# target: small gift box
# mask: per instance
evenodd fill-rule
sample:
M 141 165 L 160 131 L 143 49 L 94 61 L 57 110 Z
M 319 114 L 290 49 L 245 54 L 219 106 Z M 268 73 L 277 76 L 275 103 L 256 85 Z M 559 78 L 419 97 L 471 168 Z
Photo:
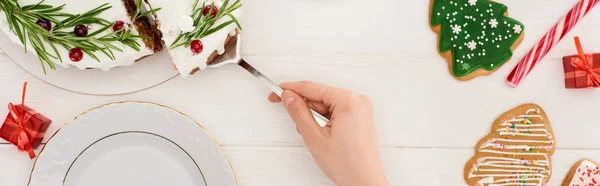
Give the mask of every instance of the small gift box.
M 600 87 L 600 54 L 585 54 L 582 49 L 578 37 L 575 38 L 575 42 L 579 55 L 567 56 L 563 57 L 563 63 L 565 75 L 565 87 L 571 89 L 576 89 L 589 88 Z
M 15 105 L 10 102 L 8 106 L 9 112 L 6 118 L 0 128 L 0 138 L 2 138 L 17 146 L 18 150 L 27 152 L 32 160 L 36 156 L 33 150 L 39 146 L 47 129 L 52 121 L 24 104 L 24 100 L 27 82 L 24 85 L 22 100 L 21 104 Z

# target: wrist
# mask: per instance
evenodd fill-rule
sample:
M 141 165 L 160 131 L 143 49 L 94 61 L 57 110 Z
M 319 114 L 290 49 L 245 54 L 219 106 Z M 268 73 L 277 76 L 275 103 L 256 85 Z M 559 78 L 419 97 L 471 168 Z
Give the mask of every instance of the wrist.
M 341 182 L 335 185 L 342 186 L 389 186 L 389 184 L 387 180 L 385 175 L 382 173 L 380 174 L 372 175 L 365 175 L 360 177 L 362 178 L 358 178 L 347 180 L 340 180 Z

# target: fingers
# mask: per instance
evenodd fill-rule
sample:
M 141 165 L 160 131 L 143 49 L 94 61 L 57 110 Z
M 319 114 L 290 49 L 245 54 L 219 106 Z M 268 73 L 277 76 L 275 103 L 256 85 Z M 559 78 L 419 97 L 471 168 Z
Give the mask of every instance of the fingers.
M 327 107 L 322 103 L 315 102 L 311 101 L 307 101 L 305 100 L 310 108 L 314 110 L 320 114 L 325 116 L 329 115 L 329 111 Z M 282 101 L 280 97 L 274 93 L 271 93 L 268 98 L 269 101 L 273 103 L 278 103 Z
M 331 87 L 321 84 L 313 82 L 307 81 L 303 81 L 301 82 L 297 82 L 285 83 L 280 86 L 285 90 L 291 90 L 295 92 L 301 96 L 311 101 L 318 102 L 328 103 L 336 90 L 335 88 Z
M 364 95 L 361 95 L 359 96 L 362 102 L 366 109 L 371 110 L 373 110 L 373 105 L 372 101 L 369 97 Z
M 314 110 L 318 113 L 322 115 L 327 117 L 330 113 L 328 107 L 326 107 L 323 103 L 319 103 L 310 101 L 307 101 L 308 106 L 312 109 Z
M 288 113 L 297 126 L 298 130 L 303 137 L 306 143 L 309 144 L 316 143 L 320 142 L 323 137 L 322 131 L 320 127 L 315 120 L 310 111 L 308 105 L 301 96 L 296 93 L 292 91 L 287 90 L 282 93 L 282 99 L 285 107 Z
M 275 93 L 271 93 L 268 98 L 269 101 L 273 103 L 277 103 L 282 101 L 280 97 L 276 94 Z

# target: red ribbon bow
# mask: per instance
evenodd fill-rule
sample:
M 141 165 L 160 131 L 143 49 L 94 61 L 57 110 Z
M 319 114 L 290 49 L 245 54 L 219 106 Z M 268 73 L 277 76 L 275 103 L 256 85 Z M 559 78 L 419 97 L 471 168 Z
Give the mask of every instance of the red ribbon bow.
M 16 143 L 17 147 L 20 152 L 26 151 L 31 159 L 36 157 L 29 137 L 35 137 L 39 134 L 37 131 L 25 127 L 25 125 L 32 117 L 38 113 L 34 111 L 27 111 L 25 108 L 24 101 L 25 99 L 27 82 L 25 82 L 23 86 L 22 101 L 20 106 L 12 103 L 8 103 L 9 114 L 9 118 L 5 124 L 15 128 L 15 130 L 9 140 Z
M 600 87 L 600 67 L 593 68 L 593 58 L 585 54 L 582 48 L 579 38 L 575 36 L 575 43 L 578 53 L 579 57 L 574 57 L 571 61 L 571 65 L 577 69 L 573 74 L 568 74 L 566 78 L 572 78 L 584 76 L 588 76 L 588 87 L 597 86 L 595 87 Z

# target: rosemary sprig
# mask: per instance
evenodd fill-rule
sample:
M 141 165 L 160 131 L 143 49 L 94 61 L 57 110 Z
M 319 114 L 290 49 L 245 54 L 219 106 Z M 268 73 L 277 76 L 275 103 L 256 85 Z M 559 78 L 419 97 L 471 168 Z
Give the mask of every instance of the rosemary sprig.
M 55 7 L 51 5 L 43 4 L 44 0 L 32 5 L 22 6 L 15 0 L 0 0 L 0 12 L 4 12 L 8 21 L 10 30 L 18 37 L 27 52 L 28 45 L 30 45 L 36 53 L 46 74 L 46 65 L 55 70 L 54 60 L 63 61 L 57 48 L 61 47 L 68 51 L 75 47 L 79 48 L 85 53 L 100 63 L 97 53 L 101 53 L 113 60 L 115 59 L 114 51 L 122 52 L 122 49 L 114 45 L 115 42 L 120 42 L 133 49 L 139 51 L 141 46 L 136 40 L 146 37 L 132 34 L 130 30 L 123 28 L 123 30 L 102 35 L 101 33 L 111 28 L 114 23 L 104 19 L 96 17 L 112 7 L 108 4 L 104 4 L 96 8 L 81 14 L 71 14 L 62 12 L 64 5 Z M 76 25 L 101 25 L 102 28 L 91 33 L 84 37 L 79 37 L 74 34 L 72 30 Z M 37 20 L 47 20 L 53 23 L 53 27 L 50 32 L 36 23 Z M 137 13 L 141 16 L 147 15 Z
M 229 4 L 230 0 L 225 0 L 215 17 L 211 16 L 213 11 L 214 3 L 211 4 L 209 11 L 205 16 L 201 15 L 204 9 L 207 5 L 203 1 L 202 6 L 198 6 L 199 4 L 199 0 L 195 0 L 191 17 L 193 18 L 194 22 L 195 29 L 193 31 L 185 33 L 181 33 L 170 46 L 169 49 L 172 49 L 183 46 L 188 47 L 191 45 L 192 41 L 196 39 L 200 39 L 206 36 L 216 32 L 230 25 L 235 23 L 239 29 L 242 29 L 241 25 L 235 16 L 233 16 L 232 12 L 242 7 L 240 0 L 235 0 L 234 4 Z M 224 17 L 227 16 L 231 18 L 231 20 L 220 24 L 220 25 L 215 26 L 216 21 Z
M 142 12 L 142 1 L 144 0 L 136 0 L 136 5 L 135 14 L 132 19 L 133 20 L 137 20 L 138 18 L 147 16 L 152 14 L 162 9 L 160 8 L 156 8 L 149 10 L 145 12 Z

